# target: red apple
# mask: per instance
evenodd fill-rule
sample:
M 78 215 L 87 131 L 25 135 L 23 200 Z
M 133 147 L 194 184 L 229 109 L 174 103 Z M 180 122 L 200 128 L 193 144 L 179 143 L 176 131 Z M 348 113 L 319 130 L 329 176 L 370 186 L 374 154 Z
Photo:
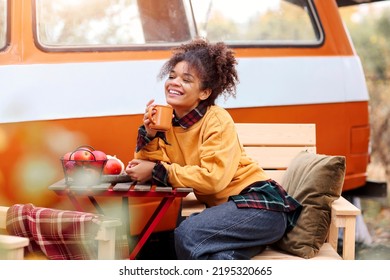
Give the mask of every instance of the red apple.
M 62 159 L 64 162 L 65 163 L 70 160 L 71 155 L 72 153 L 71 152 L 67 152 L 62 158 Z
M 92 151 L 93 156 L 94 154 L 95 160 L 105 160 L 107 159 L 107 155 L 103 152 L 98 150 L 93 150 L 95 151 Z
M 73 153 L 69 152 L 65 154 L 63 154 L 65 155 L 61 158 L 63 166 L 65 169 L 65 171 L 68 176 L 72 174 L 74 172 L 75 166 L 75 162 L 70 160 L 71 154 Z
M 115 156 L 113 156 L 107 155 L 107 160 L 106 165 L 105 165 L 103 170 L 103 174 L 108 175 L 117 175 L 121 174 L 124 170 L 124 165 L 122 161 Z
M 95 159 L 94 155 L 93 155 L 92 151 L 91 151 L 87 149 L 82 148 L 77 150 L 71 155 L 71 159 L 77 161 L 91 161 Z
M 68 176 L 72 176 L 74 173 L 76 169 L 76 165 L 75 161 L 66 161 L 64 164 L 64 166 L 66 170 L 66 172 Z
M 103 152 L 98 150 L 96 150 L 92 151 L 92 152 L 94 156 L 94 160 L 96 161 L 93 161 L 89 164 L 95 168 L 100 171 L 102 171 L 103 165 L 106 163 L 107 159 L 107 155 Z

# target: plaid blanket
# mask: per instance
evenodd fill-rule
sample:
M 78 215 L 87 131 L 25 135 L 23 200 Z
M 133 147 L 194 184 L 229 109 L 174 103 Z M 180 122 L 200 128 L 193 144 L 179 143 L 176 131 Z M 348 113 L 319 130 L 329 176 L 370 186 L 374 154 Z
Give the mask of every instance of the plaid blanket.
M 100 222 L 100 216 L 95 214 L 74 211 L 58 210 L 46 208 L 36 207 L 32 204 L 17 204 L 10 207 L 7 213 L 6 223 L 7 230 L 10 234 L 29 238 L 30 243 L 27 249 L 30 252 L 42 251 L 49 259 L 56 260 L 74 260 L 97 259 L 97 243 L 94 239 L 98 231 Z

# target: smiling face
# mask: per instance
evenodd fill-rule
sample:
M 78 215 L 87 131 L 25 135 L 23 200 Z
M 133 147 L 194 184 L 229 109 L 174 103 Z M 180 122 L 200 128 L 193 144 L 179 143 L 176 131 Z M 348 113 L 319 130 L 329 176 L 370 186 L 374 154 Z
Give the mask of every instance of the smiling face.
M 191 69 L 186 61 L 178 62 L 170 72 L 168 78 L 165 83 L 165 91 L 166 99 L 167 103 L 171 105 L 175 111 L 177 117 L 180 118 L 188 113 L 198 106 L 199 102 L 208 98 L 211 93 L 211 89 L 201 89 L 202 82 L 198 75 L 195 71 Z

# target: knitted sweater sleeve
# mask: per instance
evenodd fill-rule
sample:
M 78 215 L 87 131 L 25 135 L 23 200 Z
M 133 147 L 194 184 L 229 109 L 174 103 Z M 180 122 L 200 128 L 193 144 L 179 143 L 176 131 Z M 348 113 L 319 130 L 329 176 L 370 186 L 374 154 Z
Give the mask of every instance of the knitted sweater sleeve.
M 174 163 L 169 164 L 162 162 L 168 171 L 169 183 L 174 187 L 186 186 L 191 187 L 199 194 L 207 195 L 217 193 L 230 184 L 236 174 L 240 162 L 241 154 L 241 147 L 237 135 L 233 120 L 227 112 L 223 110 L 209 113 L 202 122 L 200 132 L 200 139 L 194 139 L 193 145 L 187 149 L 198 149 L 196 154 L 200 157 L 191 161 L 199 163 L 193 164 L 181 165 Z

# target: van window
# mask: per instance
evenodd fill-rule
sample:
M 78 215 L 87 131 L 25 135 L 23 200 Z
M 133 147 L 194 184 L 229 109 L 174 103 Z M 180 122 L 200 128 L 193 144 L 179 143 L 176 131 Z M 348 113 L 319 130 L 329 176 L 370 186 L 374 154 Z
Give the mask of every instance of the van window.
M 239 0 L 235 1 L 217 0 L 191 0 L 194 11 L 195 18 L 198 31 L 201 36 L 209 38 L 210 41 L 224 41 L 230 44 L 255 45 L 268 45 L 272 44 L 281 45 L 299 45 L 318 44 L 322 38 L 317 20 L 310 2 L 306 0 Z
M 174 42 L 183 42 L 191 39 L 190 29 L 187 19 L 187 11 L 182 0 L 159 1 L 151 0 L 90 0 L 86 1 L 72 0 L 35 0 L 36 34 L 36 39 L 39 45 L 46 48 L 67 47 L 108 47 L 167 44 Z
M 230 45 L 258 46 L 267 45 L 283 45 L 294 46 L 319 44 L 323 38 L 320 27 L 310 0 L 229 0 L 174 0 L 166 1 L 144 0 L 90 0 L 86 1 L 72 0 L 35 0 L 35 19 L 36 24 L 35 37 L 37 44 L 47 51 L 60 50 L 77 50 L 84 49 L 93 51 L 104 48 L 148 48 L 152 47 L 165 48 L 187 41 L 197 35 L 207 38 L 211 41 L 224 41 Z
M 7 22 L 7 0 L 0 0 L 0 50 L 4 48 L 5 48 L 7 41 L 7 31 L 8 27 Z

